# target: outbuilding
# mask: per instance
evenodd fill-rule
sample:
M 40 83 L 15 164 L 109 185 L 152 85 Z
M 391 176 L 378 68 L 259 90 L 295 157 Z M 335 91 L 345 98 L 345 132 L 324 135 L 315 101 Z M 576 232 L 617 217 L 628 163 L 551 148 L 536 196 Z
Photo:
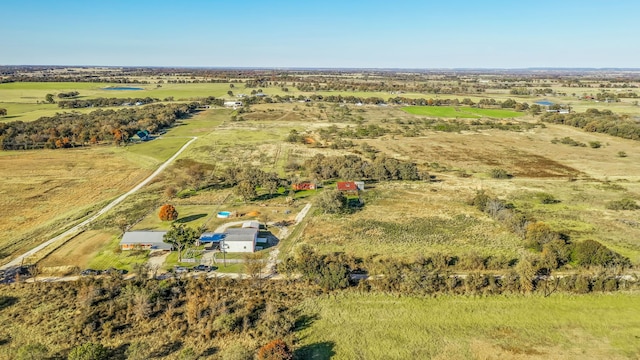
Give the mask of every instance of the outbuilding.
M 221 249 L 227 252 L 255 252 L 258 232 L 258 228 L 230 228 L 226 230 L 224 239 L 221 242 Z
M 125 233 L 120 243 L 121 250 L 172 250 L 173 246 L 171 244 L 164 242 L 164 236 L 167 231 L 131 231 Z

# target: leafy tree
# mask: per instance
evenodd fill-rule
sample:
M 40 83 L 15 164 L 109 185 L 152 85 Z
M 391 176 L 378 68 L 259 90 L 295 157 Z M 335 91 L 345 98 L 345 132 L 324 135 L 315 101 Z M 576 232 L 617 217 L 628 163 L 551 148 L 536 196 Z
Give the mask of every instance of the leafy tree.
M 54 97 L 54 95 L 52 94 L 46 94 L 45 99 L 47 103 L 53 104 L 55 102 Z
M 235 189 L 236 194 L 242 197 L 245 202 L 256 197 L 257 195 L 256 189 L 254 184 L 251 183 L 253 182 L 246 180 L 244 180 L 239 183 Z
M 262 257 L 262 254 L 258 253 L 248 253 L 243 255 L 244 263 L 244 268 L 245 272 L 250 278 L 255 279 L 259 277 L 261 272 L 265 265 L 265 261 Z
M 48 358 L 48 350 L 46 346 L 39 343 L 31 343 L 21 346 L 18 350 L 16 356 L 16 360 L 44 360 Z
M 170 204 L 164 204 L 160 209 L 159 216 L 160 220 L 165 221 L 173 221 L 177 219 L 178 217 L 178 213 L 174 206 Z
M 559 235 L 550 228 L 550 226 L 542 222 L 535 222 L 527 225 L 525 238 L 527 247 L 534 249 L 538 251 L 542 251 L 542 249 L 545 244 L 559 239 Z
M 201 234 L 199 230 L 189 227 L 187 227 L 183 224 L 177 224 L 173 223 L 169 231 L 164 235 L 164 242 L 172 244 L 178 252 L 178 262 L 183 261 L 181 256 L 184 249 L 186 247 L 194 244 Z
M 257 360 L 293 360 L 293 353 L 284 341 L 280 339 L 277 339 L 270 342 L 259 349 L 257 355 Z
M 344 264 L 332 262 L 321 268 L 320 272 L 320 276 L 318 280 L 319 286 L 326 290 L 333 290 L 345 288 L 349 286 L 350 274 L 348 267 Z
M 68 356 L 68 360 L 105 360 L 109 358 L 108 350 L 104 346 L 99 343 L 93 343 L 89 342 L 78 346 L 72 349 Z
M 4 108 L 0 108 L 0 116 L 6 116 L 7 114 L 7 110 Z
M 347 199 L 343 193 L 337 190 L 332 191 L 328 190 L 322 193 L 318 198 L 317 202 L 317 206 L 325 213 L 333 214 L 342 212 L 346 210 L 347 206 Z

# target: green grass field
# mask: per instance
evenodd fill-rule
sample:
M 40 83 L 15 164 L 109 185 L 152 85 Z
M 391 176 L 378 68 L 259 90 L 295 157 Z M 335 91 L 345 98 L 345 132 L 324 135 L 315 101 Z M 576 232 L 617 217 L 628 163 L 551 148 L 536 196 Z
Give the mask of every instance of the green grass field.
M 510 358 L 601 359 L 636 358 L 640 353 L 640 294 L 620 294 L 576 296 L 557 295 L 547 298 L 539 296 L 452 297 L 446 296 L 435 298 L 398 297 L 371 294 L 359 295 L 342 295 L 308 300 L 302 307 L 311 320 L 309 326 L 298 333 L 301 358 L 310 359 L 504 359 Z
M 484 117 L 503 118 L 509 118 L 523 116 L 525 113 L 510 110 L 494 109 L 483 109 L 467 107 L 435 106 L 413 106 L 411 107 L 404 107 L 403 110 L 410 114 L 436 117 L 459 118 L 480 118 Z

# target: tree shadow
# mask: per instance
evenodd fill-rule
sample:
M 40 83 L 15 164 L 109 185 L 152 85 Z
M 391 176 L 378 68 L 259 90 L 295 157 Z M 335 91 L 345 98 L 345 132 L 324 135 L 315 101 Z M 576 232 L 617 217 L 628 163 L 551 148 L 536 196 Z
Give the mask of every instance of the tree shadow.
M 12 339 L 10 339 L 12 338 L 8 336 L 6 337 L 0 338 L 0 346 L 3 346 L 10 343 Z
M 110 355 L 109 359 L 118 360 L 126 360 L 127 358 L 126 352 L 130 345 L 131 344 L 121 344 L 121 345 L 117 347 L 110 350 Z
M 319 317 L 316 313 L 312 315 L 304 314 L 297 318 L 294 324 L 294 331 L 300 331 L 305 329 L 309 327 L 315 321 L 319 319 Z
M 206 357 L 212 356 L 219 352 L 217 347 L 211 347 L 207 349 L 201 354 L 201 356 Z
M 272 194 L 265 193 L 258 196 L 253 199 L 255 201 L 265 201 L 276 198 L 280 197 L 287 196 L 287 194 L 276 193 Z
M 181 349 L 183 345 L 184 344 L 180 341 L 176 341 L 174 342 L 170 342 L 165 344 L 157 350 L 150 355 L 150 358 L 162 358 L 167 356 Z
M 325 341 L 306 345 L 298 349 L 294 353 L 294 359 L 301 359 L 325 360 L 330 359 L 336 354 L 334 350 L 335 343 L 330 341 Z
M 209 214 L 205 214 L 201 213 L 202 214 L 196 214 L 188 216 L 175 220 L 175 223 L 185 223 L 194 221 L 207 216 Z
M 0 296 L 0 311 L 17 303 L 19 299 L 19 298 L 11 296 Z

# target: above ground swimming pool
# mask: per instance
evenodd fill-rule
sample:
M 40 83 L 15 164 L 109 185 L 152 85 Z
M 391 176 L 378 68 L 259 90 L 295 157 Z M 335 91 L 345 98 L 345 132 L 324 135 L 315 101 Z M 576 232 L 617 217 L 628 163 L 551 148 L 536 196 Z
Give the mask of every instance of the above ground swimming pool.
M 229 218 L 231 214 L 231 212 L 227 211 L 221 211 L 217 213 L 217 217 L 220 218 Z

